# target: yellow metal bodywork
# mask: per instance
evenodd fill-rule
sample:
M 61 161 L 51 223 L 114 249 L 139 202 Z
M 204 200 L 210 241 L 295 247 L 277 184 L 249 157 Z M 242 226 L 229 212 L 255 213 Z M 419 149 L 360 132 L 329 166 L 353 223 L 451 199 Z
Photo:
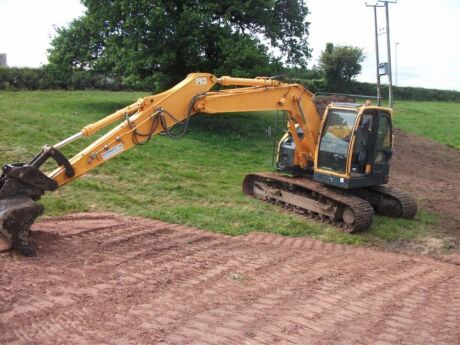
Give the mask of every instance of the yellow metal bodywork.
M 67 176 L 63 167 L 58 168 L 48 175 L 61 186 L 82 175 L 136 145 L 136 134 L 155 135 L 164 131 L 197 112 L 214 114 L 216 113 L 279 110 L 288 112 L 288 128 L 296 144 L 295 164 L 303 168 L 307 167 L 308 162 L 314 162 L 321 121 L 312 98 L 313 94 L 300 85 L 283 83 L 277 80 L 262 78 L 253 79 L 225 77 L 217 78 L 213 74 L 203 73 L 195 73 L 187 75 L 186 79 L 165 92 L 142 98 L 136 102 L 92 124 L 85 126 L 80 133 L 85 136 L 90 136 L 104 128 L 118 121 L 123 121 L 118 125 L 72 158 L 70 162 L 75 172 L 74 177 Z M 236 87 L 217 91 L 209 91 L 217 84 Z M 152 130 L 153 125 L 161 115 L 164 123 Z M 304 135 L 301 139 L 297 134 L 296 125 L 302 128 Z

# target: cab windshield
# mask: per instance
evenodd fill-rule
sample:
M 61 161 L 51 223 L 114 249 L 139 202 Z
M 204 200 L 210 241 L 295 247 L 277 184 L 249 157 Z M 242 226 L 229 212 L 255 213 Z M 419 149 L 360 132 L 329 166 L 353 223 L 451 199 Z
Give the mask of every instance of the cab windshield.
M 318 163 L 318 167 L 321 169 L 333 171 L 341 173 L 345 173 L 346 169 L 346 164 L 348 156 L 348 149 L 357 115 L 357 112 L 352 110 L 345 110 L 331 109 L 328 114 L 325 126 L 322 132 L 319 150 Z

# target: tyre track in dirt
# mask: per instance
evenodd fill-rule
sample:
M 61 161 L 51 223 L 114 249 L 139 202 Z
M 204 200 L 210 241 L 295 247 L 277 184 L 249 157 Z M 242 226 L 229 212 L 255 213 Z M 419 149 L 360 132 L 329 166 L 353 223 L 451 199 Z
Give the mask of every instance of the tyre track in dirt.
M 260 287 L 257 295 L 263 296 L 248 304 L 246 304 L 244 309 L 238 310 L 238 315 L 233 315 L 223 314 L 221 309 L 217 314 L 220 320 L 213 320 L 225 323 L 223 325 L 218 332 L 230 334 L 238 327 L 234 325 L 246 325 L 246 328 L 251 329 L 251 322 L 255 322 L 260 325 L 262 321 L 261 317 L 266 318 L 271 309 L 291 308 L 290 304 L 292 295 L 300 296 L 304 292 L 308 293 L 301 298 L 308 298 L 308 296 L 315 288 L 317 282 L 330 276 L 337 277 L 335 276 L 344 275 L 344 272 L 337 272 L 334 267 L 339 262 L 343 265 L 353 264 L 355 260 L 348 260 L 341 258 L 335 258 L 327 261 L 314 262 L 322 258 L 316 256 L 312 258 L 313 264 L 304 259 L 289 262 L 287 267 L 282 267 L 280 271 L 286 271 L 286 275 L 287 281 L 277 281 L 278 286 L 272 286 L 264 292 Z M 268 281 L 273 281 L 280 273 L 276 270 L 268 275 Z M 201 315 L 200 319 L 208 321 L 208 325 L 216 322 L 209 322 L 215 310 L 210 310 L 211 317 L 207 318 Z M 209 329 L 201 335 L 208 336 L 214 331 Z M 228 329 L 225 329 L 226 322 L 223 321 L 230 319 Z M 307 285 L 310 287 L 307 291 L 301 291 Z M 348 283 L 350 279 L 348 279 L 342 283 L 344 284 Z M 240 293 L 232 291 L 236 296 Z M 237 304 L 235 303 L 232 306 L 233 310 Z M 187 333 L 189 333 L 191 328 L 187 328 Z M 258 280 L 258 287 L 262 280 Z M 267 284 L 263 279 L 262 284 Z M 253 315 L 258 314 L 258 319 Z M 195 328 L 201 328 L 197 324 Z M 300 288 L 297 286 L 302 282 Z M 199 340 L 204 342 L 205 338 Z M 332 266 L 332 270 L 327 267 Z M 274 287 L 276 291 L 271 291 Z M 239 320 L 240 316 L 243 319 Z
M 149 277 L 157 282 L 159 278 L 153 278 L 158 272 L 154 271 L 163 261 L 168 262 L 170 269 L 174 268 L 174 260 L 175 254 L 174 250 L 178 247 L 179 243 L 176 243 L 165 246 L 156 246 L 136 252 L 128 258 L 124 255 L 117 254 L 112 252 L 98 254 L 108 256 L 107 266 L 100 262 L 92 265 L 86 258 L 81 268 L 73 268 L 69 267 L 65 270 L 72 272 L 76 279 L 70 282 L 68 294 L 70 298 L 47 301 L 45 296 L 38 296 L 32 300 L 30 300 L 23 306 L 19 305 L 15 312 L 5 313 L 4 318 L 8 321 L 9 318 L 16 317 L 20 320 L 25 313 L 32 314 L 37 310 L 40 312 L 52 312 L 51 308 L 59 308 L 74 304 L 80 296 L 90 295 L 99 300 L 110 297 L 105 292 L 107 288 L 118 289 L 124 286 L 118 286 L 120 281 L 129 286 L 131 291 L 135 291 L 135 284 L 140 281 L 149 282 Z M 91 277 L 91 272 L 95 272 L 94 277 L 96 277 L 101 270 L 112 269 L 122 263 L 129 265 L 136 265 L 136 260 L 145 259 L 141 264 L 137 264 L 136 269 L 141 273 L 130 272 L 123 268 L 118 268 L 114 271 L 118 273 L 116 278 L 108 279 L 101 283 L 99 279 L 92 279 L 84 287 L 78 286 L 78 278 L 87 275 Z M 183 256 L 185 257 L 201 250 L 207 250 L 211 244 L 206 243 L 208 238 L 201 236 L 192 237 L 190 233 L 182 236 L 176 236 L 174 240 L 186 238 L 183 242 L 195 245 Z M 150 261 L 145 254 L 150 252 L 155 253 L 155 267 L 149 267 Z M 56 295 L 62 287 L 59 286 L 47 289 L 47 294 Z M 142 246 L 148 246 L 152 243 L 145 241 Z M 183 273 L 184 269 L 179 268 L 179 272 Z M 215 242 L 216 245 L 222 245 L 222 243 Z M 94 287 L 85 287 L 88 285 L 94 285 Z M 171 238 L 167 239 L 171 242 Z M 196 242 L 203 242 L 199 244 Z
M 0 344 L 96 343 L 101 344 L 300 344 L 367 344 L 371 343 L 390 344 L 456 344 L 460 338 L 460 266 L 436 261 L 429 258 L 381 252 L 367 248 L 330 244 L 310 239 L 286 237 L 262 233 L 252 233 L 243 237 L 231 237 L 158 221 L 107 214 L 89 213 L 48 219 L 36 225 L 33 237 L 39 247 L 40 256 L 33 260 L 10 254 L 0 254 Z
M 309 302 L 306 308 L 299 307 L 299 318 L 288 318 L 289 322 L 295 322 L 322 332 L 318 343 L 324 343 L 327 338 L 332 336 L 326 343 L 341 343 L 344 335 L 353 343 L 361 343 L 366 344 L 380 342 L 397 343 L 404 340 L 403 333 L 407 331 L 400 324 L 414 326 L 415 322 L 402 312 L 398 316 L 398 303 L 407 309 L 419 307 L 412 314 L 426 310 L 427 303 L 434 298 L 433 294 L 428 294 L 429 291 L 437 290 L 442 291 L 447 298 L 446 290 L 457 287 L 459 281 L 457 272 L 442 273 L 436 271 L 436 266 L 430 265 L 412 267 L 411 273 L 403 272 L 378 278 L 379 273 L 372 272 L 365 277 L 371 282 L 361 283 L 359 288 L 348 285 L 345 289 L 334 284 L 331 288 L 321 292 L 325 296 L 315 296 L 317 302 L 313 301 Z M 442 332 L 443 321 L 437 322 L 437 327 L 433 327 L 436 317 L 429 320 L 424 316 L 417 324 L 422 325 L 418 330 L 429 329 L 435 331 L 439 338 L 434 337 L 425 332 L 431 340 L 427 343 L 433 343 L 442 338 L 442 334 L 448 334 L 448 329 L 455 329 L 453 312 L 458 309 L 459 290 L 457 289 L 453 307 L 449 298 L 442 299 L 436 298 L 436 304 L 443 305 L 447 308 L 432 308 L 440 314 L 449 318 L 449 323 Z M 308 239 L 295 239 L 294 246 L 332 250 L 337 250 L 341 245 L 328 244 Z M 292 245 L 293 239 L 284 240 L 270 234 L 255 234 L 248 235 L 248 239 L 261 243 L 274 243 Z M 304 320 L 301 315 L 308 315 L 315 320 L 326 319 L 326 323 L 319 325 L 312 324 L 310 320 Z M 273 343 L 278 339 L 275 335 L 264 339 L 268 343 Z M 418 290 L 426 294 L 427 298 L 420 298 Z M 341 304 L 338 309 L 337 300 L 342 300 L 348 302 Z M 439 288 L 439 281 L 446 285 L 446 289 Z M 347 321 L 342 328 L 342 322 L 336 320 L 342 318 Z M 363 334 L 374 334 L 374 337 L 363 337 Z M 424 343 L 416 337 L 414 343 Z M 332 320 L 327 320 L 327 315 L 333 315 Z M 369 311 L 373 311 L 378 317 L 370 315 Z M 387 323 L 386 327 L 381 325 L 382 321 Z M 370 252 L 369 248 L 360 250 Z M 315 335 L 309 334 L 309 340 Z M 404 267 L 399 264 L 398 270 Z M 450 314 L 445 312 L 446 309 L 450 310 Z M 332 332 L 323 332 L 332 329 Z M 318 311 L 312 313 L 312 309 Z M 381 337 L 375 336 L 380 333 Z M 459 332 L 455 333 L 460 336 Z

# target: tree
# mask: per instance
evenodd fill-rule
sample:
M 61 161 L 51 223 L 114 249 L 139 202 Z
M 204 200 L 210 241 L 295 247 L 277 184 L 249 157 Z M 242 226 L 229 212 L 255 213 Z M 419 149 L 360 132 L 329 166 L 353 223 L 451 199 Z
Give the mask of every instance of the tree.
M 319 66 L 323 73 L 329 86 L 338 89 L 353 80 L 361 71 L 361 63 L 365 60 L 365 55 L 362 48 L 350 46 L 343 46 L 339 45 L 335 46 L 331 43 L 327 43 L 326 48 L 321 54 L 319 64 Z
M 308 9 L 302 0 L 232 0 L 224 1 L 202 0 L 81 0 L 87 9 L 85 15 L 74 21 L 68 26 L 57 30 L 57 35 L 52 41 L 49 56 L 50 63 L 62 70 L 90 70 L 120 79 L 130 86 L 146 83 L 151 87 L 162 88 L 176 82 L 192 71 L 203 71 L 250 76 L 270 73 L 273 68 L 284 62 L 290 66 L 305 66 L 310 56 L 307 41 L 309 24 L 305 19 Z M 271 48 L 277 48 L 281 55 L 275 58 Z

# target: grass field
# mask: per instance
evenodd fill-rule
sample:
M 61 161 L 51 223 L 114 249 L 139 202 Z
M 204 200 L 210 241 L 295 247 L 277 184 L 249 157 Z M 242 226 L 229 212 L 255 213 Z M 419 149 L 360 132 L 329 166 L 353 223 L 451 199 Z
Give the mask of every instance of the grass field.
M 146 146 L 136 147 L 58 191 L 47 195 L 42 199 L 49 215 L 92 210 L 120 212 L 126 214 L 154 218 L 234 235 L 255 231 L 270 231 L 287 235 L 306 235 L 332 242 L 359 244 L 379 244 L 386 241 L 412 239 L 431 234 L 438 220 L 436 216 L 423 211 L 419 213 L 414 221 L 392 219 L 377 217 L 370 231 L 355 235 L 345 234 L 325 225 L 305 221 L 297 216 L 281 212 L 276 206 L 269 205 L 243 195 L 241 185 L 244 175 L 250 172 L 273 170 L 272 163 L 273 138 L 267 136 L 266 129 L 274 123 L 274 113 L 232 114 L 213 116 L 197 116 L 192 119 L 191 128 L 185 138 L 175 141 L 165 137 L 155 137 Z M 46 142 L 52 144 L 80 130 L 85 124 L 90 123 L 134 101 L 144 94 L 130 92 L 74 91 L 42 91 L 38 92 L 0 92 L 0 163 L 29 160 Z M 434 103 L 398 102 L 397 109 L 396 126 L 434 139 L 457 148 L 460 141 L 460 104 Z M 64 153 L 71 155 L 91 142 L 93 138 L 82 140 L 65 148 Z
M 407 131 L 432 139 L 457 149 L 460 149 L 460 103 L 433 102 L 397 101 L 395 107 L 396 112 L 395 121 L 396 126 Z

